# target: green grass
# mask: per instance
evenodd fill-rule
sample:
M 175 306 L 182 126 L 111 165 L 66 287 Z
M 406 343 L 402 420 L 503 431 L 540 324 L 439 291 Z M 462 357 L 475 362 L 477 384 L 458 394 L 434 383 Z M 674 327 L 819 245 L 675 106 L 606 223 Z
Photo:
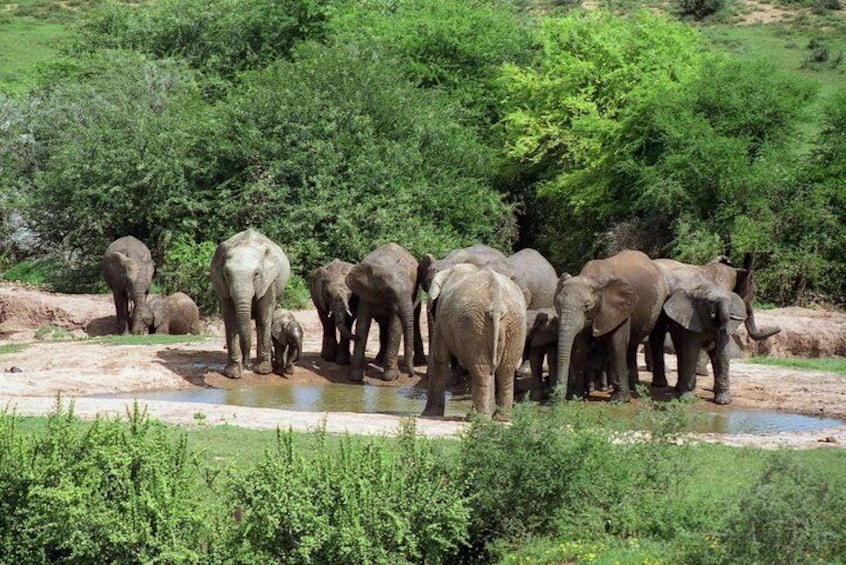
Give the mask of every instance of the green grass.
M 755 364 L 776 366 L 795 369 L 806 370 L 824 371 L 833 373 L 846 374 L 846 358 L 842 357 L 816 358 L 786 358 L 764 357 L 753 357 L 742 361 Z
M 173 345 L 202 343 L 208 340 L 210 336 L 200 335 L 171 335 L 163 334 L 137 335 L 129 334 L 127 335 L 113 335 L 103 336 L 87 340 L 87 343 L 119 346 L 134 345 Z
M 27 347 L 27 344 L 18 343 L 0 344 L 0 355 L 6 354 L 10 354 L 19 352 L 23 350 Z
M 64 24 L 33 19 L 26 17 L 4 21 L 0 20 L 0 91 L 12 95 L 23 93 L 29 88 L 37 65 L 51 60 L 57 54 L 59 44 L 67 35 L 67 29 Z

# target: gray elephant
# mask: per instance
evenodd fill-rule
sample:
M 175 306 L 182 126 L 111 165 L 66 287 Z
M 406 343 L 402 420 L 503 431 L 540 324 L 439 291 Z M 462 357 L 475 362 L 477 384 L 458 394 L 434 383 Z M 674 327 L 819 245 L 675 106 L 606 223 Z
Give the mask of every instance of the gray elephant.
M 187 334 L 197 334 L 201 333 L 199 322 L 200 316 L 199 310 L 193 299 L 185 293 L 178 292 L 167 296 L 156 296 L 148 301 L 148 310 L 143 319 L 144 325 L 151 334 L 170 334 L 174 335 Z
M 130 331 L 134 334 L 142 334 L 145 329 L 143 320 L 150 315 L 146 301 L 151 286 L 155 267 L 150 251 L 144 243 L 132 236 L 125 236 L 114 241 L 107 248 L 103 257 L 103 274 L 106 284 L 112 292 L 117 315 L 118 333 L 125 334 Z
M 638 379 L 636 356 L 638 345 L 652 332 L 668 294 L 668 287 L 663 275 L 649 257 L 639 251 L 625 250 L 609 258 L 589 261 L 577 276 L 563 275 L 559 281 L 555 304 L 559 319 L 559 332 L 557 358 L 557 382 L 560 387 L 566 385 L 566 399 L 584 398 L 586 394 L 586 371 L 591 338 L 595 339 L 603 346 L 608 357 L 607 364 L 608 378 L 613 389 L 611 402 L 628 402 Z
M 680 397 L 692 396 L 695 390 L 697 362 L 701 351 L 707 352 L 714 370 L 714 402 L 725 406 L 731 402 L 729 383 L 729 357 L 728 352 L 731 332 L 746 318 L 746 306 L 740 296 L 724 289 L 703 276 L 683 279 L 670 287 L 670 295 L 663 307 L 664 317 L 675 348 L 678 361 L 678 379 L 676 390 Z
M 243 368 L 250 368 L 251 334 L 251 319 L 255 319 L 257 342 L 257 360 L 251 369 L 257 374 L 267 374 L 271 372 L 271 325 L 277 299 L 281 298 L 290 276 L 290 265 L 287 257 L 281 248 L 267 237 L 252 229 L 248 229 L 233 236 L 218 246 L 211 261 L 211 277 L 214 289 L 221 301 L 228 354 L 228 362 L 223 372 L 228 378 L 240 378 Z
M 359 299 L 356 315 L 355 344 L 348 379 L 359 383 L 363 379 L 366 365 L 365 350 L 371 321 L 375 319 L 387 327 L 387 341 L 384 347 L 384 370 L 381 378 L 389 382 L 399 377 L 398 358 L 400 338 L 404 341 L 404 357 L 407 373 L 413 376 L 413 366 L 425 364 L 426 360 L 420 330 L 420 316 L 419 287 L 417 282 L 418 262 L 407 250 L 395 243 L 388 243 L 377 248 L 351 269 L 345 279 L 347 285 Z
M 352 330 L 359 299 L 354 297 L 346 282 L 346 277 L 355 265 L 351 263 L 335 259 L 329 263 L 312 271 L 309 280 L 309 288 L 312 301 L 317 311 L 323 330 L 321 356 L 323 360 L 345 365 L 350 364 L 350 341 L 355 339 Z
M 527 289 L 530 295 L 529 309 L 554 308 L 554 299 L 558 281 L 558 276 L 555 269 L 543 255 L 534 249 L 525 248 L 509 256 L 507 261 L 511 268 L 514 280 Z
M 293 366 L 298 360 L 302 351 L 303 337 L 303 328 L 289 310 L 278 308 L 274 311 L 271 325 L 272 357 L 273 372 L 280 375 L 285 374 L 293 374 Z
M 448 378 L 450 360 L 453 356 L 469 371 L 474 411 L 498 420 L 509 420 L 513 406 L 514 388 L 514 373 L 521 360 L 523 348 L 526 340 L 526 301 L 520 287 L 507 277 L 489 268 L 480 268 L 471 264 L 460 264 L 436 274 L 430 285 L 429 298 L 436 319 L 431 348 L 433 366 L 427 389 L 427 402 L 423 416 L 443 416 L 445 412 L 445 389 Z
M 502 252 L 483 244 L 477 244 L 469 247 L 453 250 L 442 259 L 435 259 L 433 255 L 426 253 L 419 262 L 418 269 L 418 280 L 422 289 L 428 293 L 431 282 L 437 273 L 462 263 L 468 263 L 481 267 L 490 266 L 501 272 L 510 269 L 507 258 Z
M 777 327 L 762 330 L 757 327 L 754 314 L 753 303 L 756 288 L 753 275 L 754 265 L 754 255 L 748 252 L 744 257 L 744 264 L 742 268 L 737 268 L 724 256 L 719 256 L 703 266 L 692 265 L 669 259 L 657 259 L 653 261 L 664 274 L 670 289 L 683 285 L 691 286 L 699 281 L 700 277 L 715 284 L 724 291 L 736 294 L 743 300 L 745 309 L 745 326 L 749 335 L 753 340 L 760 341 L 778 333 L 781 329 Z M 647 364 L 653 374 L 652 386 L 663 387 L 668 385 L 663 360 L 663 347 L 661 351 L 662 355 L 652 355 L 651 347 L 647 352 Z M 663 341 L 666 330 L 662 334 L 660 327 L 653 339 Z M 704 364 L 700 354 L 699 374 L 704 372 Z

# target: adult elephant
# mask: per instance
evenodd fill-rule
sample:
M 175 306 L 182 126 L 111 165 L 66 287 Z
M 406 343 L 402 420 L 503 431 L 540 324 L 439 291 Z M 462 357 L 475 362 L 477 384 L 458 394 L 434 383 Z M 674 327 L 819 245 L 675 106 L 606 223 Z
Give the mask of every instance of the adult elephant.
M 511 269 L 514 280 L 528 291 L 530 296 L 529 309 L 553 308 L 554 304 L 554 299 L 558 281 L 558 276 L 552 264 L 537 250 L 529 248 L 525 248 L 509 256 L 507 262 Z
M 510 269 L 507 258 L 502 252 L 483 244 L 478 244 L 467 247 L 453 250 L 442 259 L 435 259 L 433 255 L 427 253 L 420 259 L 418 267 L 418 280 L 422 289 L 428 293 L 432 281 L 437 273 L 463 263 L 468 263 L 481 267 L 490 266 L 501 272 Z
M 509 420 L 513 404 L 514 388 L 514 373 L 521 360 L 526 331 L 526 303 L 520 287 L 507 277 L 489 268 L 480 268 L 471 264 L 460 264 L 436 274 L 430 285 L 429 298 L 436 319 L 431 347 L 433 367 L 427 386 L 427 402 L 423 416 L 443 416 L 445 412 L 445 389 L 448 378 L 450 360 L 453 356 L 469 371 L 474 411 L 497 420 Z
M 675 280 L 670 289 L 670 296 L 663 307 L 664 315 L 658 325 L 666 323 L 675 348 L 678 361 L 678 379 L 676 390 L 680 397 L 692 396 L 695 390 L 697 362 L 701 351 L 707 352 L 714 370 L 714 403 L 725 405 L 731 402 L 729 383 L 729 358 L 728 351 L 731 333 L 746 317 L 746 306 L 742 298 L 733 292 L 727 291 L 703 276 Z
M 638 345 L 650 334 L 661 312 L 661 308 L 668 295 L 667 283 L 656 265 L 643 252 L 626 250 L 609 258 L 589 261 L 577 276 L 561 275 L 555 298 L 555 305 L 559 318 L 559 329 L 557 359 L 557 384 L 566 387 L 566 399 L 584 398 L 586 394 L 585 374 L 591 338 L 595 339 L 607 355 L 608 379 L 613 389 L 611 402 L 628 402 L 638 379 L 636 356 Z
M 743 301 L 745 310 L 744 323 L 749 336 L 754 340 L 759 341 L 766 339 L 780 332 L 782 328 L 776 327 L 761 330 L 757 326 L 754 315 L 753 304 L 756 288 L 754 280 L 754 254 L 746 253 L 744 257 L 743 268 L 737 268 L 724 256 L 717 257 L 705 265 L 692 265 L 669 259 L 659 259 L 653 260 L 664 275 L 671 291 L 676 287 L 696 285 L 702 279 L 713 283 L 726 292 L 738 295 Z M 652 385 L 660 387 L 668 385 L 663 361 L 663 347 L 654 356 L 650 348 L 649 362 L 653 375 Z M 654 339 L 663 340 L 666 333 L 654 336 Z
M 228 378 L 241 378 L 242 370 L 250 367 L 251 335 L 251 319 L 255 319 L 257 342 L 257 359 L 251 370 L 259 374 L 267 374 L 272 371 L 271 354 L 271 325 L 277 299 L 281 298 L 290 276 L 290 266 L 287 256 L 278 245 L 262 234 L 252 229 L 248 229 L 233 236 L 218 246 L 211 261 L 211 276 L 214 289 L 221 301 L 228 354 L 228 362 L 223 372 Z
M 426 363 L 420 331 L 420 318 L 419 289 L 417 280 L 418 262 L 407 250 L 395 243 L 388 243 L 375 249 L 351 269 L 345 278 L 346 284 L 359 300 L 356 316 L 355 345 L 348 376 L 349 380 L 359 382 L 363 380 L 365 369 L 365 350 L 371 319 L 387 324 L 387 340 L 385 347 L 383 380 L 390 381 L 399 377 L 398 359 L 400 336 L 404 343 L 404 358 L 407 373 L 413 376 L 413 365 Z
M 158 296 L 149 300 L 148 314 L 144 316 L 143 322 L 149 333 L 178 335 L 183 334 L 201 334 L 199 324 L 200 314 L 197 305 L 189 295 L 178 291 L 168 296 Z
M 134 334 L 140 334 L 145 332 L 144 319 L 151 316 L 146 300 L 150 289 L 155 268 L 151 253 L 145 244 L 133 236 L 124 236 L 111 243 L 107 248 L 103 257 L 103 274 L 106 284 L 112 292 L 117 315 L 118 333 L 125 334 L 130 331 Z

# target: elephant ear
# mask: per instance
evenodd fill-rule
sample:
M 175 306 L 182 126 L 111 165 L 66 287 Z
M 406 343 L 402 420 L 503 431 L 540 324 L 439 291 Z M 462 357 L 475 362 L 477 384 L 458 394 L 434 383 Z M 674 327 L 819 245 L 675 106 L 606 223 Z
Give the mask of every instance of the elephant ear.
M 558 295 L 560 292 L 564 283 L 573 277 L 568 272 L 563 272 L 558 281 L 555 294 Z
M 448 279 L 452 274 L 452 269 L 447 269 L 437 273 L 431 281 L 428 293 L 431 301 L 436 301 Z
M 263 256 L 261 260 L 260 265 L 254 284 L 256 293 L 256 297 L 260 297 L 264 295 L 275 281 L 279 275 L 280 266 L 278 258 L 270 247 L 265 246 Z
M 703 329 L 702 321 L 699 313 L 696 307 L 694 299 L 684 292 L 674 292 L 664 304 L 663 309 L 668 317 L 686 329 L 693 332 L 700 333 Z
M 638 293 L 632 285 L 620 279 L 612 279 L 601 290 L 601 301 L 599 309 L 593 322 L 593 337 L 598 337 L 608 333 L 624 322 L 631 314 L 638 300 Z
M 427 281 L 428 272 L 434 260 L 434 256 L 428 253 L 425 253 L 418 263 L 416 286 L 421 288 L 428 293 L 427 282 L 431 285 L 431 281 Z

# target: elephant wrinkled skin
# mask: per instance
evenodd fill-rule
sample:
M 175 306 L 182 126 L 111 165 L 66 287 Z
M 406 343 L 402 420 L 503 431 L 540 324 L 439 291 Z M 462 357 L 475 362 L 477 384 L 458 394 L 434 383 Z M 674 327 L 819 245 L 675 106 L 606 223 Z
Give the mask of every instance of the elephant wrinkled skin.
M 114 241 L 107 248 L 103 257 L 103 273 L 106 284 L 112 292 L 117 315 L 118 333 L 124 334 L 131 330 L 132 334 L 142 334 L 145 329 L 143 319 L 150 315 L 146 301 L 151 286 L 155 267 L 150 251 L 144 243 L 132 236 L 125 236 Z
M 221 300 L 228 354 L 228 361 L 223 374 L 231 378 L 240 378 L 242 370 L 250 367 L 251 335 L 250 319 L 255 319 L 257 339 L 257 359 L 252 371 L 259 374 L 271 373 L 271 325 L 277 299 L 281 298 L 290 276 L 290 265 L 286 255 L 279 246 L 265 236 L 254 230 L 249 229 L 233 236 L 219 245 L 214 253 L 211 264 L 211 277 L 215 292 Z
M 429 292 L 430 306 L 435 312 L 435 325 L 431 347 L 433 365 L 427 388 L 427 402 L 423 416 L 443 416 L 445 411 L 445 389 L 448 378 L 450 360 L 453 355 L 469 372 L 474 410 L 480 414 L 500 420 L 509 420 L 513 404 L 515 370 L 520 363 L 526 338 L 526 303 L 521 289 L 507 277 L 489 268 L 480 268 L 471 264 L 460 264 L 436 274 L 432 281 Z
M 352 330 L 358 305 L 358 300 L 347 285 L 346 277 L 355 265 L 351 263 L 335 259 L 329 263 L 312 271 L 309 280 L 309 288 L 312 301 L 318 313 L 323 332 L 320 357 L 324 360 L 344 365 L 350 364 L 350 342 L 355 339 Z
M 611 400 L 615 402 L 629 402 L 632 389 L 638 381 L 636 355 L 638 346 L 652 331 L 668 293 L 667 283 L 656 265 L 643 252 L 627 250 L 608 258 L 588 262 L 577 276 L 562 275 L 556 293 L 555 304 L 559 319 L 559 331 L 557 359 L 557 384 L 566 387 L 566 399 L 584 398 L 586 394 L 586 376 L 591 338 L 597 340 L 608 356 L 606 365 L 609 381 L 613 389 Z

